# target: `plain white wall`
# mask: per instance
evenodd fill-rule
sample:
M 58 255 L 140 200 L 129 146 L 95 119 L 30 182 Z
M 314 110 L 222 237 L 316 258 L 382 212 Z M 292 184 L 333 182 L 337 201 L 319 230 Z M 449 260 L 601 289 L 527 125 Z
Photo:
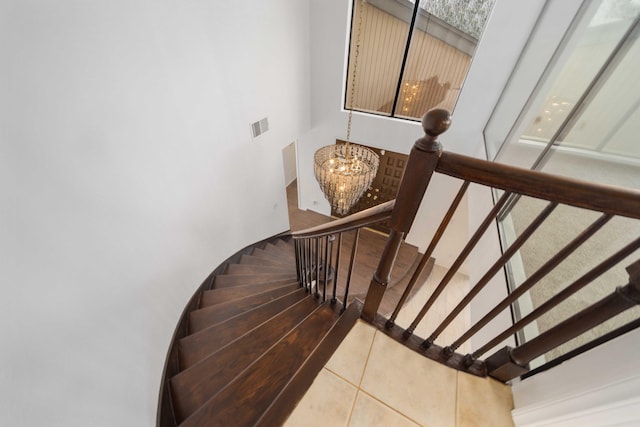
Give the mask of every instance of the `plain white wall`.
M 226 257 L 248 244 L 288 229 L 281 149 L 309 128 L 309 1 L 273 0 L 268 2 L 82 1 L 17 0 L 0 2 L 0 281 L 0 326 L 3 343 L 0 353 L 0 425 L 41 426 L 143 426 L 154 425 L 159 383 L 167 347 L 182 308 L 202 280 Z M 252 142 L 249 123 L 268 116 L 271 130 Z
M 512 389 L 515 407 L 512 413 L 516 426 L 520 427 L 616 426 L 640 426 L 640 348 L 638 344 L 640 337 L 640 331 L 637 329 L 573 358 L 550 370 L 538 374 L 513 385 Z
M 285 183 L 287 186 L 295 180 L 297 176 L 297 165 L 296 158 L 297 160 L 296 149 L 296 144 L 297 143 L 293 142 L 286 146 L 282 151 L 284 171 L 284 175 Z

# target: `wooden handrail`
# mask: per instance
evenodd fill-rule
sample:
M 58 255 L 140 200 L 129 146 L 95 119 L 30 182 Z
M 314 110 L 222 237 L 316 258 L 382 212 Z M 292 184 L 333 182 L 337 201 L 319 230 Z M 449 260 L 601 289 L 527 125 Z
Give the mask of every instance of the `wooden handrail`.
M 574 179 L 488 161 L 448 152 L 443 152 L 437 165 L 436 171 L 450 176 L 511 192 L 573 206 L 631 218 L 640 218 L 640 191 L 605 185 L 585 182 Z M 615 203 L 610 202 L 615 199 Z
M 370 225 L 390 219 L 395 203 L 395 199 L 387 202 L 330 222 L 302 230 L 292 232 L 291 236 L 296 239 L 322 237 L 328 235 L 352 230 Z

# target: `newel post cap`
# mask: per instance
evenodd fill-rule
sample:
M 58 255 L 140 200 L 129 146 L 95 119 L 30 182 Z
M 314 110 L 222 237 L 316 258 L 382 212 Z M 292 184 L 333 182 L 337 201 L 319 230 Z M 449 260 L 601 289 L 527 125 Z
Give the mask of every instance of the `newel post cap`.
M 436 137 L 445 132 L 450 127 L 451 121 L 451 116 L 448 110 L 442 109 L 431 109 L 423 116 L 422 121 L 422 125 L 423 129 L 428 136 Z
M 451 124 L 451 115 L 448 110 L 436 108 L 428 111 L 422 118 L 422 127 L 425 133 L 425 136 L 416 141 L 416 148 L 425 151 L 439 151 L 442 149 L 440 143 L 436 141 L 438 136 L 448 130 Z

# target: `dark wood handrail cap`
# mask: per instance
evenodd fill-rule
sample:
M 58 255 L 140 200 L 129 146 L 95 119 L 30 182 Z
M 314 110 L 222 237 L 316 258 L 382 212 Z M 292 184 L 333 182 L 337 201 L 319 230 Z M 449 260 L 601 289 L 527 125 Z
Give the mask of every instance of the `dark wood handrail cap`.
M 414 145 L 414 149 L 425 152 L 436 153 L 442 153 L 442 145 L 437 140 L 438 136 L 446 131 L 449 127 L 451 123 L 451 115 L 446 109 L 431 109 L 422 117 L 422 125 L 425 135 L 416 141 Z
M 423 117 L 422 120 L 422 127 L 426 134 L 430 136 L 435 137 L 445 132 L 450 127 L 451 121 L 451 117 L 450 112 L 444 109 L 439 109 L 438 108 L 429 110 Z

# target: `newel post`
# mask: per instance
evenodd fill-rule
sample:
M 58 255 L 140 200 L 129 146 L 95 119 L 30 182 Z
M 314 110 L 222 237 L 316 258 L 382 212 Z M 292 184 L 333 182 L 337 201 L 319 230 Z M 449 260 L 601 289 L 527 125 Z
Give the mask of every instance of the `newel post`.
M 432 175 L 435 170 L 442 151 L 442 146 L 437 140 L 438 136 L 448 129 L 451 122 L 450 113 L 443 109 L 432 109 L 424 115 L 421 123 L 426 135 L 416 141 L 410 153 L 396 200 L 390 223 L 391 231 L 380 260 L 369 287 L 362 312 L 362 318 L 370 322 L 374 320 L 391 275 L 392 270 L 399 248 L 406 233 L 410 230 Z

